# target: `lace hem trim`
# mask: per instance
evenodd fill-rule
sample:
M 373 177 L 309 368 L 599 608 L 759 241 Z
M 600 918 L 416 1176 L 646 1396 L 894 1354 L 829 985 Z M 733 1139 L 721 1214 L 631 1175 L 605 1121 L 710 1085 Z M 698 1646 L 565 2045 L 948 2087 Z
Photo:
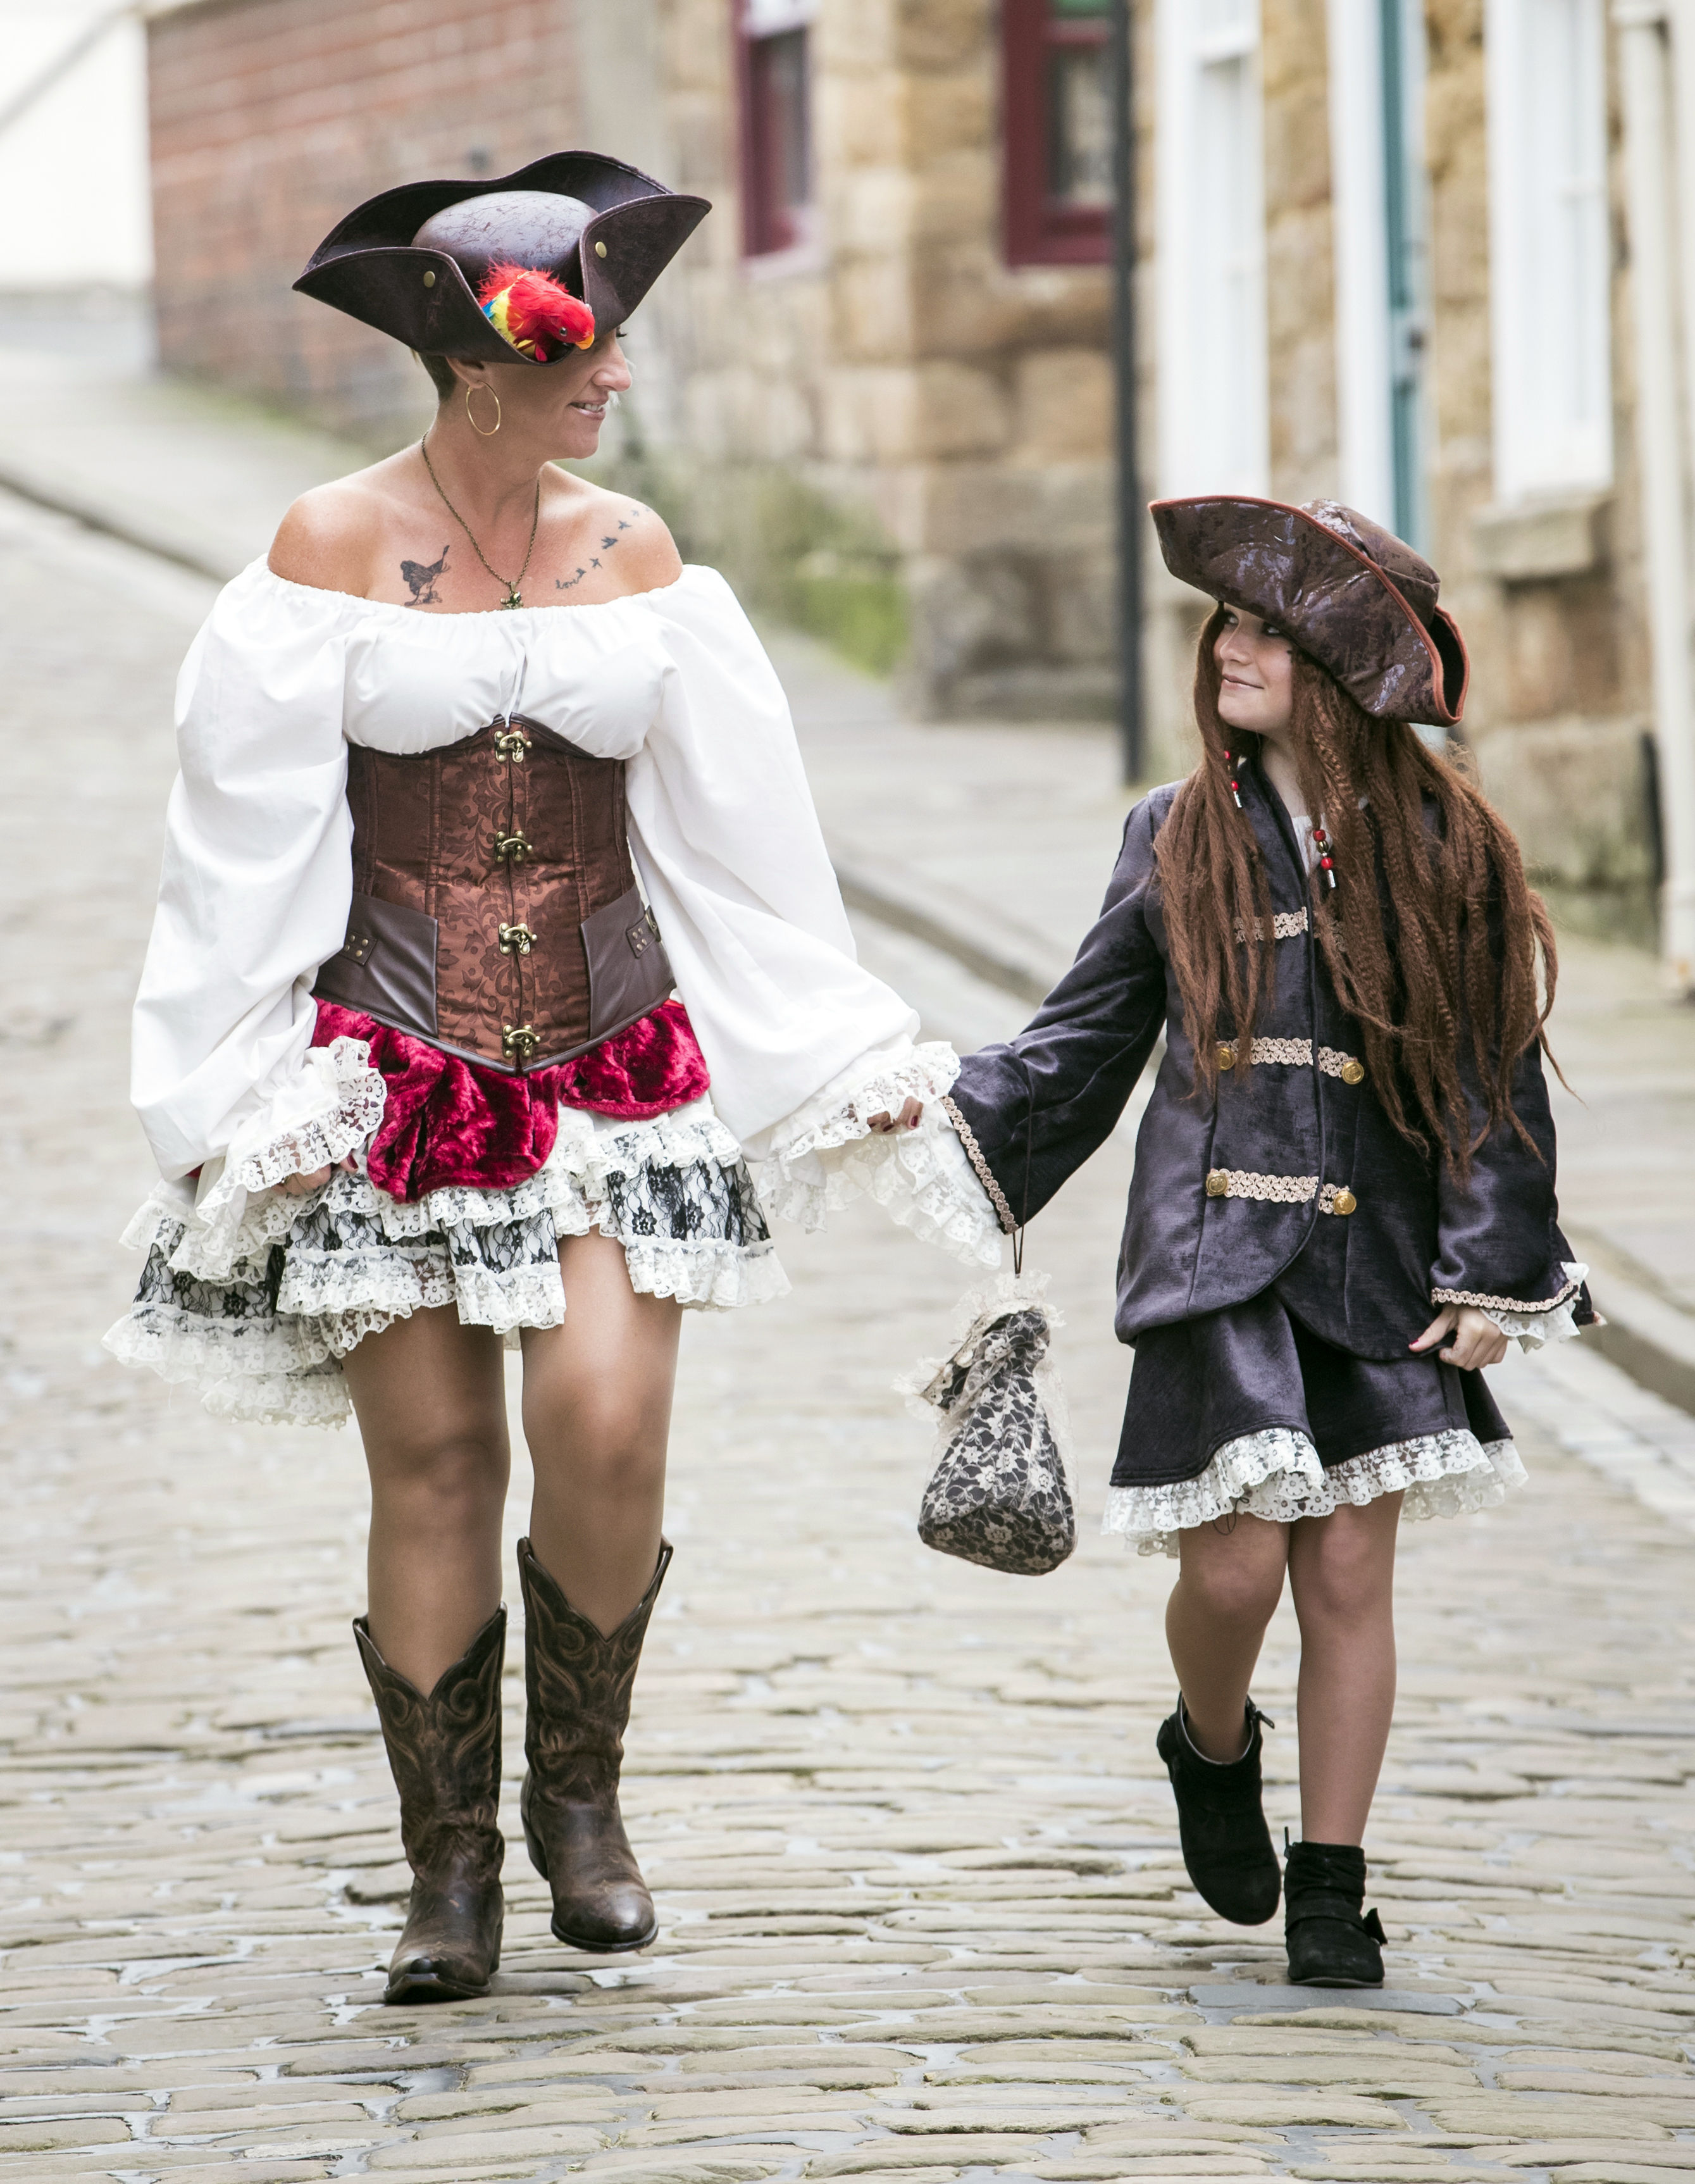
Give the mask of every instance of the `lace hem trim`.
M 582 1110 L 561 1107 L 555 1145 L 542 1167 L 519 1184 L 505 1188 L 447 1186 L 407 1204 L 380 1190 L 363 1173 L 363 1151 L 370 1134 L 358 1142 L 358 1176 L 336 1175 L 316 1194 L 248 1197 L 235 1214 L 208 1232 L 171 1201 L 169 1186 L 158 1187 L 124 1230 L 123 1243 L 145 1251 L 167 1228 L 186 1224 L 169 1257 L 172 1271 L 216 1280 L 245 1262 L 262 1262 L 271 1245 L 287 1238 L 302 1212 L 320 1205 L 332 1189 L 360 1216 L 380 1223 L 384 1238 L 397 1244 L 455 1228 L 484 1231 L 548 1213 L 562 1235 L 586 1233 L 591 1205 L 643 1170 L 681 1171 L 700 1165 L 733 1171 L 742 1156 L 736 1139 L 703 1100 L 665 1116 L 609 1127 Z M 361 1041 L 337 1040 L 336 1046 L 363 1046 Z
M 756 1189 L 768 1211 L 814 1231 L 824 1226 L 828 1216 L 863 1193 L 884 1207 L 895 1223 L 966 1263 L 997 1268 L 1002 1254 L 1000 1223 L 941 1104 L 959 1072 L 959 1059 L 950 1046 L 938 1041 L 892 1055 L 887 1050 L 865 1057 L 866 1074 L 856 1082 L 849 1072 L 776 1128 L 770 1153 L 753 1167 Z M 881 1112 L 896 1114 L 908 1096 L 921 1100 L 925 1111 L 917 1128 L 872 1134 L 869 1117 Z
M 1197 1478 L 1154 1486 L 1114 1488 L 1109 1492 L 1102 1529 L 1125 1536 L 1142 1555 L 1177 1553 L 1177 1534 L 1225 1516 L 1245 1514 L 1285 1524 L 1327 1515 L 1344 1503 L 1361 1507 L 1387 1492 L 1403 1492 L 1403 1518 L 1409 1522 L 1470 1513 L 1497 1505 L 1526 1482 L 1526 1474 L 1511 1440 L 1483 1444 L 1464 1429 L 1414 1438 L 1365 1452 L 1325 1470 L 1309 1437 L 1294 1429 L 1272 1427 L 1226 1443 Z

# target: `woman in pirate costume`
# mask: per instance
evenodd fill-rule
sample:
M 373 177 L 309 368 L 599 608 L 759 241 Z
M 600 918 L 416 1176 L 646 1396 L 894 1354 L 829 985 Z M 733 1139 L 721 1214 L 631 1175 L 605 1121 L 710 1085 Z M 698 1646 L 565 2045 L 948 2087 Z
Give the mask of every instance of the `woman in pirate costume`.
M 998 1256 L 995 1219 L 935 1100 L 958 1067 L 898 995 L 859 967 L 775 676 L 727 585 L 711 570 L 683 566 L 657 517 L 554 466 L 594 453 L 609 401 L 630 382 L 618 329 L 708 209 L 609 159 L 573 152 L 491 182 L 425 182 L 386 192 L 349 214 L 314 254 L 297 286 L 418 351 L 441 399 L 424 442 L 297 503 L 270 550 L 223 591 L 185 662 L 178 696 L 181 751 L 158 911 L 135 1015 L 133 1095 L 164 1178 L 128 1234 L 148 1254 L 138 1298 L 108 1341 L 236 1418 L 359 1424 L 373 1484 L 368 1613 L 355 1626 L 396 1777 L 414 1890 L 388 1981 L 392 2001 L 478 1993 L 499 1961 L 501 1518 L 508 1474 L 502 1342 L 523 1349 L 523 1422 L 537 1485 L 519 1567 L 526 1608 L 525 1833 L 562 1940 L 595 1951 L 642 1947 L 655 1932 L 653 1907 L 618 1814 L 620 1744 L 643 1637 L 672 1551 L 660 1537 L 665 1450 L 681 1310 L 755 1302 L 786 1290 L 764 1216 L 806 1221 L 865 1188 L 917 1233 L 980 1263 Z
M 1363 1837 L 1390 1725 L 1396 1678 L 1391 1587 L 1398 1519 L 1464 1513 L 1499 1502 L 1525 1475 L 1480 1368 L 1591 1320 L 1584 1277 L 1559 1229 L 1542 1032 L 1556 975 L 1552 932 L 1507 828 L 1460 768 L 1430 751 L 1412 723 L 1456 723 L 1466 687 L 1465 651 L 1430 568 L 1403 543 L 1345 507 L 1231 498 L 1164 502 L 1153 510 L 1169 567 L 1218 604 L 1200 636 L 1194 688 L 1201 763 L 1133 809 L 1102 915 L 1066 977 L 1017 1039 L 968 1057 L 947 1101 L 1003 1207 L 1033 1214 L 1106 1138 L 1162 1034 L 1166 1050 L 1141 1131 L 1119 1277 L 1116 1332 L 1136 1350 L 1107 1526 L 1181 1561 L 1166 1624 L 1181 1697 L 1157 1740 L 1174 1785 L 1190 1878 L 1220 1916 L 1257 1925 L 1276 1910 L 1281 1874 L 1260 1804 L 1261 1721 L 1248 1683 L 1287 1574 L 1303 1631 L 1298 1720 L 1303 1831 L 1283 1876 L 1291 1977 L 1315 1984 L 1379 1984 L 1381 1929 L 1364 1904 Z

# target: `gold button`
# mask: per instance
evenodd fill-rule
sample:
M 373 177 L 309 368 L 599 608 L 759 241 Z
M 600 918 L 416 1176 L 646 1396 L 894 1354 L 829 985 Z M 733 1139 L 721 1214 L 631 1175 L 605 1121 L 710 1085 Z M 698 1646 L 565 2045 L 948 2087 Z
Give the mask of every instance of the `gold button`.
M 423 276 L 423 284 L 426 288 L 432 287 L 435 284 L 436 277 L 434 270 L 426 270 Z
M 1332 1202 L 1332 1210 L 1337 1216 L 1345 1217 L 1351 1215 L 1357 1206 L 1357 1199 L 1351 1190 L 1344 1187 L 1336 1192 Z
M 595 254 L 603 260 L 608 255 L 607 244 L 603 241 L 597 239 L 594 245 Z
M 1358 1085 L 1364 1078 L 1365 1071 L 1359 1061 L 1350 1056 L 1345 1062 L 1341 1072 L 1342 1082 L 1350 1086 Z
M 1229 1177 L 1225 1171 L 1212 1170 L 1207 1174 L 1205 1184 L 1206 1195 L 1209 1197 L 1227 1197 L 1229 1188 Z
M 1234 1067 L 1237 1057 L 1236 1048 L 1232 1043 L 1221 1042 L 1218 1045 L 1216 1056 L 1218 1070 L 1227 1072 Z

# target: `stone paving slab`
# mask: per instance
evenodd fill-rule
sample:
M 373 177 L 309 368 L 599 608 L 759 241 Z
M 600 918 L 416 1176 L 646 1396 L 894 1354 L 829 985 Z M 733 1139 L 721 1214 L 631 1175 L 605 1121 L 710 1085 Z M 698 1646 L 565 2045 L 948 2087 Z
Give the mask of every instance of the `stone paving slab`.
M 1389 1997 L 1287 2000 L 1277 1931 L 1221 1926 L 1186 1889 L 1152 1730 L 1170 1699 L 1159 1622 L 1171 1569 L 1094 1535 L 1126 1371 L 1109 1332 L 1110 1269 L 1130 1150 L 1115 1137 L 1041 1225 L 1037 1250 L 1070 1321 L 1061 1356 L 1084 1458 L 1080 1552 L 1048 1580 L 1007 1580 L 928 1554 L 911 1529 L 927 1451 L 887 1382 L 940 1340 L 960 1278 L 864 1209 L 822 1239 L 783 1239 L 795 1293 L 760 1313 L 690 1320 L 678 1409 L 672 1529 L 679 1557 L 653 1631 L 631 1740 L 629 1815 L 661 1903 L 661 1941 L 636 1962 L 570 1956 L 546 1935 L 546 1894 L 514 1839 L 508 1957 L 488 1998 L 434 2010 L 381 2008 L 381 1971 L 397 1919 L 394 1806 L 347 1621 L 360 1605 L 365 1491 L 353 1437 L 231 1426 L 106 1361 L 97 1343 L 134 1273 L 111 1240 L 147 1183 L 145 1151 L 123 1107 L 123 1025 L 157 867 L 172 676 L 207 588 L 0 504 L 0 589 L 12 616 L 0 861 L 9 1078 L 0 1373 L 11 1523 L 1 1549 L 0 2177 L 526 2179 L 986 2178 L 1672 2176 L 1695 2168 L 1695 1984 L 1689 1977 L 1690 1589 L 1695 1542 L 1675 1518 L 1559 1443 L 1564 1382 L 1503 1378 L 1533 1477 L 1518 1504 L 1464 1524 L 1409 1527 L 1400 1574 L 1404 1688 L 1370 1852 L 1391 1938 Z M 1286 1610 L 1273 1626 L 1260 1691 L 1274 1715 L 1291 1703 L 1296 1635 Z M 1269 1740 L 1272 1824 L 1294 1819 L 1292 1736 Z M 1588 1425 L 1642 1435 L 1604 1374 L 1581 1389 Z M 929 961 L 931 1015 L 955 1006 L 948 967 Z M 512 1676 L 506 1734 L 518 1749 L 522 1691 Z

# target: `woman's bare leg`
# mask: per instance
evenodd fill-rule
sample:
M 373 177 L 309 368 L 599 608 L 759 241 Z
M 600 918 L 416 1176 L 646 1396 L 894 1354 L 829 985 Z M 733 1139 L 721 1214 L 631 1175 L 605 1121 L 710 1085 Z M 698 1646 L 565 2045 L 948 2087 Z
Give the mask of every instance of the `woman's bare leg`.
M 462 1326 L 453 1307 L 420 1311 L 362 1340 L 344 1362 L 370 1475 L 373 1506 L 367 1558 L 370 1635 L 386 1662 L 426 1695 L 495 1612 L 502 1598 L 501 1529 L 510 1465 L 500 1342 L 490 1329 Z
M 1185 1529 L 1179 1535 L 1181 1572 L 1167 1605 L 1166 1633 L 1192 1741 L 1205 1757 L 1223 1762 L 1236 1759 L 1244 1749 L 1244 1707 L 1267 1625 L 1281 1596 L 1289 1550 L 1290 1527 L 1248 1516 Z
M 1393 1619 L 1394 1557 L 1402 1497 L 1398 1493 L 1379 1497 L 1363 1507 L 1343 1506 L 1325 1518 L 1303 1519 L 1292 1528 L 1288 1561 L 1292 1596 L 1303 1635 L 1298 1700 L 1303 1836 L 1313 1842 L 1361 1845 L 1389 1734 L 1396 1689 L 1396 1652 Z
M 674 1301 L 633 1292 L 623 1247 L 616 1240 L 594 1232 L 561 1242 L 560 1258 L 567 1306 L 562 1327 L 524 1331 L 523 1425 L 536 1473 L 530 1536 L 534 1554 L 580 1613 L 609 1635 L 638 1602 L 653 1576 L 660 1546 L 668 1436 L 682 1307 Z

